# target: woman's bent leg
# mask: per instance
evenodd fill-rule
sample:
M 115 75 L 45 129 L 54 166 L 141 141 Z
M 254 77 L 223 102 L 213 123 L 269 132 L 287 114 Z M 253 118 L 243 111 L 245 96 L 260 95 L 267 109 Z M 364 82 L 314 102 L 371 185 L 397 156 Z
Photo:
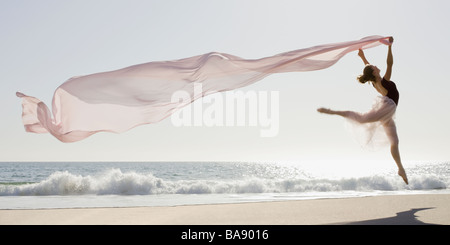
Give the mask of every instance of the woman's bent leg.
M 405 183 L 408 184 L 408 181 L 406 173 L 402 164 L 399 149 L 399 142 L 396 127 L 395 122 L 391 119 L 383 125 L 386 133 L 388 137 L 391 144 L 391 154 L 396 163 L 398 167 L 398 175 L 402 177 Z

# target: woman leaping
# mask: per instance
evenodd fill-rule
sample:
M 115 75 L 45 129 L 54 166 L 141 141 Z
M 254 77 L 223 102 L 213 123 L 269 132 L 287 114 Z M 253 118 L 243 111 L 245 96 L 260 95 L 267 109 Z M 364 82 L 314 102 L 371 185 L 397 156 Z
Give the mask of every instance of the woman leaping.
M 325 108 L 320 108 L 316 111 L 322 113 L 341 116 L 352 120 L 360 124 L 380 122 L 383 127 L 390 142 L 391 147 L 390 148 L 392 156 L 396 163 L 398 168 L 398 175 L 402 177 L 405 183 L 408 184 L 408 181 L 406 173 L 401 162 L 399 147 L 399 141 L 395 123 L 393 119 L 399 100 L 399 93 L 394 82 L 390 81 L 392 70 L 393 62 L 392 47 L 393 39 L 391 36 L 388 49 L 387 62 L 387 68 L 383 79 L 380 74 L 380 69 L 368 62 L 362 50 L 359 50 L 358 54 L 364 62 L 365 66 L 363 74 L 358 77 L 358 81 L 362 83 L 371 82 L 373 86 L 382 96 L 380 102 L 370 111 L 366 113 L 360 113 L 352 111 L 338 111 Z

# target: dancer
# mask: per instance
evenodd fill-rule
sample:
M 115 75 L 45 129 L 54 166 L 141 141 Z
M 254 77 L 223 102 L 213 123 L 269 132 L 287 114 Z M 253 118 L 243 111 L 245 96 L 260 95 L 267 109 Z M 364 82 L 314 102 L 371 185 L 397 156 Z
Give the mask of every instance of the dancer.
M 352 111 L 338 111 L 325 108 L 321 108 L 317 109 L 318 112 L 333 115 L 338 115 L 361 124 L 372 123 L 379 123 L 383 127 L 390 142 L 391 147 L 390 148 L 392 156 L 396 163 L 398 168 L 398 175 L 402 177 L 405 183 L 408 184 L 408 178 L 401 162 L 399 147 L 399 141 L 395 123 L 393 119 L 399 100 L 399 93 L 394 82 L 390 81 L 392 71 L 393 61 L 392 48 L 393 38 L 389 37 L 390 44 L 388 47 L 387 64 L 387 68 L 383 79 L 380 74 L 380 68 L 370 64 L 365 57 L 364 52 L 360 49 L 358 54 L 361 58 L 365 65 L 363 72 L 364 73 L 357 78 L 360 83 L 371 82 L 373 86 L 382 96 L 380 99 L 370 111 L 366 113 L 360 113 Z

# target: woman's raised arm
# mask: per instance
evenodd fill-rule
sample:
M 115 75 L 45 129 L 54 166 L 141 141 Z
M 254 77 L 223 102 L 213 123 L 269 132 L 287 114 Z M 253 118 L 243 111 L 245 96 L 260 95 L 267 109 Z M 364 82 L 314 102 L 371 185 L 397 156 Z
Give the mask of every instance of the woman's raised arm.
M 367 61 L 367 60 L 364 53 L 362 49 L 359 49 L 358 55 L 360 56 L 365 65 L 371 64 Z
M 386 72 L 384 76 L 384 79 L 388 81 L 390 81 L 391 76 L 392 72 L 393 61 L 392 48 L 393 39 L 391 36 L 389 40 L 391 43 L 388 48 L 387 63 L 387 67 Z

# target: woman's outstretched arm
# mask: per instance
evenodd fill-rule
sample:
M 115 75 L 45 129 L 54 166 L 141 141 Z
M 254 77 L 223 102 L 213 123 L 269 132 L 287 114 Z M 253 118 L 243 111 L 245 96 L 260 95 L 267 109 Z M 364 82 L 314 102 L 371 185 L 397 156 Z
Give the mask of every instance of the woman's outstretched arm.
M 371 64 L 367 61 L 367 60 L 364 53 L 362 49 L 359 49 L 358 55 L 360 56 L 365 65 Z
M 384 76 L 384 79 L 388 81 L 390 81 L 391 76 L 392 72 L 393 61 L 392 48 L 393 39 L 391 36 L 389 40 L 391 43 L 388 48 L 387 63 L 387 67 L 386 72 Z

